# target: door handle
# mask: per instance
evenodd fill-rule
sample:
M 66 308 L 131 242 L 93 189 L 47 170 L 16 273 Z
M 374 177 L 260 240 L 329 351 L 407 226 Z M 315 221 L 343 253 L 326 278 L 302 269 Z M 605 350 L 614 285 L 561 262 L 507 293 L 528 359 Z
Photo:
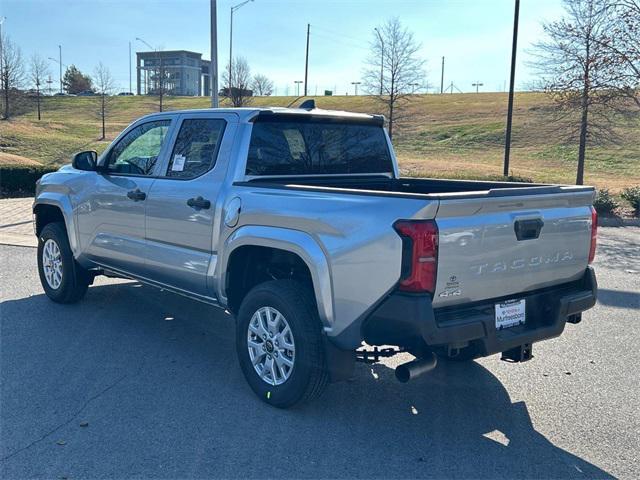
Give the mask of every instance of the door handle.
M 211 207 L 211 203 L 209 200 L 205 199 L 201 196 L 196 197 L 198 198 L 191 198 L 187 201 L 187 205 L 193 208 L 200 209 L 208 209 Z
M 127 192 L 127 197 L 132 200 L 137 201 L 145 200 L 146 198 L 146 193 L 143 192 L 139 189 L 138 189 Z

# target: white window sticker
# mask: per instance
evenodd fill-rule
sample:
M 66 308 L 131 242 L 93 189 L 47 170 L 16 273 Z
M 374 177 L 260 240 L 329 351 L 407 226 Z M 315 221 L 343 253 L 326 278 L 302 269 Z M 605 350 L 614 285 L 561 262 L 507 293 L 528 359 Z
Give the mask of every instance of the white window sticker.
M 173 159 L 172 166 L 171 170 L 174 171 L 180 172 L 184 170 L 184 166 L 186 158 L 182 155 L 176 154 Z

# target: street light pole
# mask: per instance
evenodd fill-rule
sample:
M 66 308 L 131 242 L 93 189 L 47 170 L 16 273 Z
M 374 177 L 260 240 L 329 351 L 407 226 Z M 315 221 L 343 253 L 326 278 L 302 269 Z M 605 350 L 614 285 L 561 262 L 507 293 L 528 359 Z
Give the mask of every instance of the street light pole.
M 3 47 L 2 26 L 3 24 L 6 19 L 6 17 L 2 16 L 4 17 L 0 17 L 0 84 L 0 88 L 5 88 L 3 82 L 1 82 L 2 79 L 4 78 L 3 73 Z
M 131 41 L 128 42 L 129 50 L 129 93 L 132 93 L 132 68 L 131 49 Z
M 299 97 L 300 89 L 300 84 L 304 82 L 300 80 L 297 81 L 294 81 L 294 82 L 296 85 L 296 96 Z
M 232 52 L 233 30 L 233 16 L 234 12 L 250 2 L 252 2 L 255 0 L 246 0 L 230 8 L 230 30 L 229 53 L 229 71 L 228 88 L 229 88 L 228 95 L 231 99 L 232 79 Z
M 136 40 L 144 44 L 156 53 L 156 58 L 158 62 L 158 82 L 159 104 L 159 111 L 162 112 L 163 110 L 163 79 L 164 73 L 162 69 L 162 59 L 159 50 L 151 45 L 140 37 L 136 37 Z
M 520 0 L 515 0 L 514 23 L 513 30 L 512 53 L 511 64 L 510 81 L 508 105 L 507 122 L 505 140 L 505 151 L 503 169 L 503 175 L 508 177 L 509 170 L 511 137 L 514 96 L 514 87 L 516 63 L 517 41 L 518 34 L 519 12 Z
M 355 88 L 355 96 L 359 95 L 358 94 L 358 85 L 359 85 L 362 83 L 358 81 L 359 82 L 351 82 L 352 86 L 353 84 Z
M 210 70 L 209 72 L 210 76 L 211 104 L 212 108 L 219 108 L 218 87 L 218 70 L 217 35 L 217 0 L 211 0 L 210 13 L 211 17 L 210 22 L 211 47 L 210 60 Z
M 479 87 L 484 85 L 482 84 L 484 83 L 482 83 L 478 81 L 475 82 L 477 83 L 473 83 L 472 86 L 476 87 L 476 93 L 479 93 Z
M 377 34 L 381 44 L 381 60 L 380 81 L 380 89 L 379 93 L 381 97 L 383 94 L 383 82 L 384 60 L 384 42 L 382 37 L 378 28 L 374 28 L 374 29 Z
M 304 90 L 304 94 L 305 98 L 307 96 L 308 84 L 308 70 L 309 48 L 310 25 L 310 24 L 308 24 L 307 27 L 306 49 L 305 64 L 305 71 Z
M 64 66 L 59 60 L 52 57 L 47 57 L 47 59 L 57 64 L 59 64 L 60 68 L 60 75 L 62 75 L 62 68 Z M 62 93 L 62 76 L 60 78 L 60 93 Z
M 62 67 L 62 62 L 61 45 L 59 45 L 59 62 L 60 82 L 60 93 L 63 93 L 63 86 Z

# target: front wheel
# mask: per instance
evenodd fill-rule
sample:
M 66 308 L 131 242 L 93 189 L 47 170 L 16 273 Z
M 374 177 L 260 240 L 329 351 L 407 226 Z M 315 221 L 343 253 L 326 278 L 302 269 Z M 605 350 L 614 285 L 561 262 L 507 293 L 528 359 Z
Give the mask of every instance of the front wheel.
M 322 330 L 315 302 L 309 289 L 292 280 L 274 280 L 256 286 L 247 295 L 239 308 L 236 335 L 236 347 L 241 368 L 248 383 L 259 398 L 271 405 L 281 408 L 287 408 L 299 403 L 307 402 L 321 395 L 328 382 L 328 371 L 323 347 Z
M 75 260 L 72 253 L 64 224 L 60 223 L 50 223 L 43 228 L 38 237 L 38 267 L 41 284 L 47 296 L 56 303 L 73 303 L 79 301 L 86 293 L 89 282 L 88 275 Z

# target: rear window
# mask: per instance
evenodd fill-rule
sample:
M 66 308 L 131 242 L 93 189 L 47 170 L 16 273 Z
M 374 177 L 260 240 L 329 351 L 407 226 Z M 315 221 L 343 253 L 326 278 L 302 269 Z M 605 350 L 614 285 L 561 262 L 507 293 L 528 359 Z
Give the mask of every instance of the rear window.
M 379 126 L 349 123 L 340 123 L 319 119 L 300 121 L 283 121 L 281 116 L 266 120 L 257 120 L 253 127 L 246 169 L 246 175 L 294 175 L 388 173 L 393 172 L 393 166 L 383 129 Z

